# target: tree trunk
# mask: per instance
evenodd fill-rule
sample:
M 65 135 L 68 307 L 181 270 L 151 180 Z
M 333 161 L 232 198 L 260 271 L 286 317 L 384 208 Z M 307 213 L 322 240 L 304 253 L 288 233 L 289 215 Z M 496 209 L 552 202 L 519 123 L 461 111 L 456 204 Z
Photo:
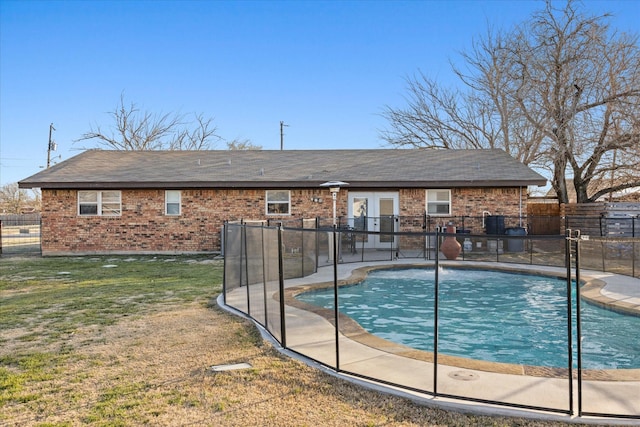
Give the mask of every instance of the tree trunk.
M 561 204 L 565 203 L 569 203 L 569 200 L 566 183 L 565 172 L 567 163 L 566 159 L 559 155 L 554 161 L 554 167 L 552 185 L 555 191 L 558 198 L 558 202 Z

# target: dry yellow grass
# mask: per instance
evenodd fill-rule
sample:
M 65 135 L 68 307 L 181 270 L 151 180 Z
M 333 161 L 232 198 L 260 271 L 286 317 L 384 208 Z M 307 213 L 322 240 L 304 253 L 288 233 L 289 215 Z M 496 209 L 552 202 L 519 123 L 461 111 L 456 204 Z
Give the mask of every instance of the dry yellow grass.
M 66 344 L 72 355 L 63 366 L 64 373 L 52 381 L 38 383 L 39 391 L 44 397 L 34 402 L 15 403 L 4 407 L 0 425 L 151 425 L 178 426 L 198 425 L 225 426 L 353 426 L 550 425 L 554 424 L 523 420 L 470 416 L 419 406 L 407 400 L 370 391 L 328 375 L 281 355 L 260 338 L 253 326 L 216 308 L 207 308 L 198 303 L 149 314 L 135 320 L 124 320 L 105 328 L 86 328 L 75 333 Z M 213 373 L 209 368 L 213 365 L 246 362 L 252 365 L 251 369 Z
M 368 390 L 317 370 L 282 355 L 262 339 L 253 324 L 220 310 L 204 293 L 211 290 L 210 269 L 219 267 L 199 264 L 173 265 L 173 269 L 185 268 L 183 276 L 191 272 L 192 287 L 163 278 L 166 283 L 160 285 L 158 277 L 128 283 L 122 288 L 109 284 L 114 280 L 121 283 L 146 269 L 146 277 L 167 269 L 167 264 L 157 264 L 152 271 L 148 259 L 137 263 L 121 259 L 108 263 L 118 263 L 122 276 L 115 278 L 116 270 L 103 268 L 103 261 L 68 261 L 64 269 L 94 276 L 94 281 L 83 288 L 71 276 L 48 272 L 63 261 L 36 262 L 22 267 L 0 261 L 0 303 L 27 311 L 41 304 L 37 310 L 14 316 L 5 311 L 0 331 L 0 426 L 127 426 L 148 425 L 171 426 L 358 426 L 548 426 L 561 424 L 529 420 L 467 415 L 421 406 L 409 400 Z M 213 373 L 211 365 L 250 362 L 251 369 Z M 48 288 L 47 301 L 37 298 L 36 289 Z M 170 289 L 185 289 L 185 296 L 179 298 Z M 99 305 L 108 295 L 115 303 Z M 91 304 L 82 304 L 80 300 L 92 300 Z M 16 301 L 34 295 L 21 303 Z

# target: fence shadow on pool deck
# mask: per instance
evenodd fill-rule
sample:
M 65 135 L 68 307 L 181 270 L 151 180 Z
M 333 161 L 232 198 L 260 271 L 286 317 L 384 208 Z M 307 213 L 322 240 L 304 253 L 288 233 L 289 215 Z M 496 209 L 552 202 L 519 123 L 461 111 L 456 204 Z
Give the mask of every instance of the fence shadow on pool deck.
M 620 370 L 596 369 L 582 363 L 582 349 L 588 342 L 577 345 L 575 321 L 580 322 L 580 310 L 576 311 L 575 286 L 565 276 L 577 274 L 576 262 L 581 269 L 610 272 L 637 277 L 636 264 L 639 258 L 640 238 L 592 238 L 580 240 L 577 232 L 570 232 L 569 237 L 556 236 L 425 233 L 370 233 L 349 229 L 321 229 L 227 223 L 224 230 L 224 303 L 249 316 L 265 328 L 284 348 L 301 354 L 339 372 L 439 398 L 446 398 L 569 415 L 639 419 L 640 403 L 634 397 L 640 384 L 640 369 Z M 387 262 L 392 265 L 411 264 L 439 265 L 444 258 L 438 249 L 445 238 L 456 238 L 461 246 L 457 264 L 493 263 L 508 264 L 533 271 L 553 266 L 564 276 L 566 309 L 557 315 L 567 317 L 566 357 L 569 362 L 566 367 L 547 368 L 500 364 L 453 357 L 436 352 L 421 352 L 388 342 L 366 333 L 342 312 L 306 306 L 292 299 L 292 295 L 312 282 L 334 288 L 334 301 L 340 298 L 340 286 L 353 269 L 374 262 Z M 436 316 L 425 328 L 436 328 L 439 322 Z

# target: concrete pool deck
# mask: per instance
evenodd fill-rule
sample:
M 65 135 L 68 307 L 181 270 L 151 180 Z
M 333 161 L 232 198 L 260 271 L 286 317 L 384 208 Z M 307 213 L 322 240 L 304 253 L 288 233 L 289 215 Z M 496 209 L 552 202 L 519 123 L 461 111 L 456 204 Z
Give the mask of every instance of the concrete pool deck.
M 433 355 L 388 342 L 364 332 L 357 324 L 341 317 L 338 337 L 339 357 L 337 361 L 335 320 L 321 310 L 313 310 L 292 302 L 291 295 L 302 290 L 333 282 L 333 265 L 319 268 L 318 272 L 308 277 L 285 280 L 285 293 L 289 295 L 285 309 L 286 341 L 288 353 L 318 367 L 314 360 L 330 367 L 339 366 L 338 373 L 328 368 L 323 368 L 329 372 L 380 390 L 406 396 L 425 404 L 486 414 L 525 416 L 571 422 L 637 425 L 638 418 L 633 420 L 597 417 L 580 417 L 558 414 L 554 411 L 567 411 L 572 398 L 574 415 L 578 413 L 576 370 L 573 382 L 574 393 L 570 398 L 568 371 L 484 362 L 438 355 L 438 371 L 434 370 Z M 600 375 L 582 376 L 582 411 L 588 413 L 618 414 L 630 417 L 640 417 L 640 370 L 619 370 Z M 619 308 L 623 311 L 640 313 L 640 280 L 609 273 L 583 271 L 580 278 L 587 281 L 588 293 L 585 297 L 605 306 Z M 278 326 L 273 319 L 265 322 L 264 309 L 277 294 L 277 284 L 268 284 L 266 293 L 261 285 L 240 288 L 228 293 L 227 304 L 237 307 L 246 307 L 247 289 L 252 295 L 251 316 L 274 331 Z M 344 283 L 358 282 L 368 269 L 386 267 L 434 266 L 434 261 L 401 262 L 386 261 L 352 264 L 338 264 L 337 269 L 338 280 Z M 479 268 L 493 268 L 559 276 L 566 276 L 566 269 L 551 267 L 463 261 L 440 261 L 442 267 Z M 524 406 L 516 409 L 506 406 L 491 405 L 471 401 L 498 401 L 511 405 Z M 434 378 L 437 374 L 437 397 L 433 397 Z M 397 384 L 402 387 L 383 385 L 384 382 Z M 553 411 L 540 411 L 534 408 L 548 408 Z M 464 400 L 442 396 L 460 396 Z M 381 382 L 368 381 L 373 377 Z

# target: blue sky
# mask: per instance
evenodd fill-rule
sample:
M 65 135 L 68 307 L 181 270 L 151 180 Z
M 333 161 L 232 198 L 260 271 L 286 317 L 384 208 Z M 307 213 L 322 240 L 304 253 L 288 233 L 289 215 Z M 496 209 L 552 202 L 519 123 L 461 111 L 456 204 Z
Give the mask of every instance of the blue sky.
M 378 133 L 387 123 L 380 115 L 385 106 L 400 107 L 405 104 L 405 78 L 420 70 L 444 83 L 452 83 L 449 61 L 457 61 L 459 52 L 469 47 L 474 37 L 481 36 L 489 26 L 509 29 L 545 5 L 539 1 L 278 1 L 33 1 L 0 0 L 0 185 L 16 182 L 38 172 L 46 163 L 50 122 L 56 129 L 52 136 L 58 147 L 53 163 L 79 154 L 90 142 L 73 142 L 93 126 L 109 127 L 113 122 L 107 113 L 117 108 L 122 92 L 127 102 L 154 113 L 201 113 L 206 117 L 213 117 L 220 136 L 227 140 L 246 139 L 266 149 L 280 149 L 280 121 L 286 122 L 284 149 L 384 148 Z M 587 10 L 593 13 L 613 12 L 612 24 L 620 30 L 640 33 L 640 2 L 633 0 L 584 2 Z M 224 142 L 213 148 L 226 149 Z

